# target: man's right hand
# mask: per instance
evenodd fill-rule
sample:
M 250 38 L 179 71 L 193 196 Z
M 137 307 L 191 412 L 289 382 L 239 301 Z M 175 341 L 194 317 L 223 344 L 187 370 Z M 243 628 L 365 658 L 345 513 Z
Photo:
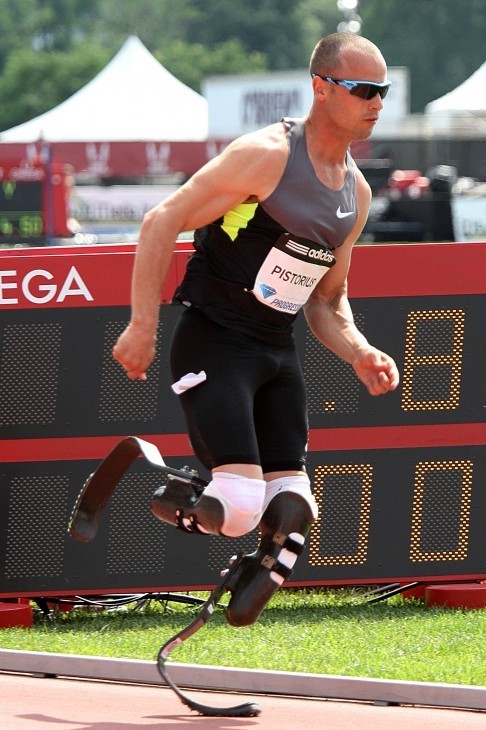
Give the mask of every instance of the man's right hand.
M 156 343 L 156 335 L 144 327 L 130 323 L 120 336 L 112 351 L 114 359 L 119 362 L 126 372 L 127 376 L 132 380 L 147 380 L 147 371 L 155 357 Z

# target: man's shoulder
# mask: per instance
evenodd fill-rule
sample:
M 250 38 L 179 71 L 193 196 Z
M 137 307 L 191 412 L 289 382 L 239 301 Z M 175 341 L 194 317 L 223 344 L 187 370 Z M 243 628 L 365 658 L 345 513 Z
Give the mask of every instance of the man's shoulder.
M 257 199 L 265 199 L 275 188 L 286 166 L 289 152 L 286 137 L 285 126 L 281 123 L 277 123 L 239 137 L 228 146 L 223 154 L 227 162 L 226 166 L 226 174 L 239 179 L 244 178 L 251 182 L 251 188 L 248 192 Z
M 271 153 L 276 152 L 285 152 L 287 148 L 287 138 L 285 126 L 283 122 L 278 122 L 248 133 L 241 136 L 230 144 L 236 150 L 252 150 Z
M 363 173 L 354 159 L 349 155 L 348 159 L 352 165 L 355 173 L 357 187 L 363 194 L 368 195 L 371 199 L 371 188 L 365 177 Z

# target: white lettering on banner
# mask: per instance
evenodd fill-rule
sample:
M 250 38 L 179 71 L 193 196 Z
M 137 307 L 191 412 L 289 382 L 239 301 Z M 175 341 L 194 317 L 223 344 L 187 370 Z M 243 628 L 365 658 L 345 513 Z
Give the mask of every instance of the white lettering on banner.
M 4 282 L 4 277 L 9 277 L 16 276 L 17 272 L 14 270 L 9 270 L 5 271 L 0 271 L 0 304 L 17 304 L 19 299 L 4 298 L 4 290 L 13 289 L 17 289 L 17 284 L 14 282 Z
M 110 143 L 104 142 L 98 146 L 94 143 L 86 143 L 86 156 L 88 163 L 87 170 L 94 175 L 100 175 L 100 176 L 109 174 L 110 170 L 108 163 L 110 156 Z
M 454 235 L 455 242 L 474 242 L 486 240 L 486 196 L 482 195 L 453 195 L 451 201 Z
M 61 289 L 57 302 L 63 302 L 67 296 L 75 296 L 79 295 L 83 297 L 88 301 L 93 301 L 93 297 L 86 286 L 79 273 L 74 266 L 72 266 Z M 77 284 L 78 288 L 71 288 L 71 284 Z
M 52 284 L 38 284 L 37 289 L 47 293 L 43 296 L 37 296 L 30 290 L 29 285 L 34 278 L 41 277 L 50 280 L 54 277 L 51 273 L 41 269 L 37 269 L 28 273 L 24 278 L 22 282 L 22 291 L 26 299 L 34 303 L 41 304 L 48 302 L 54 297 L 57 289 L 56 285 Z
M 139 224 L 146 212 L 157 205 L 178 189 L 178 185 L 139 185 L 107 186 L 83 186 L 76 187 L 70 202 L 71 213 L 73 217 L 82 222 L 105 222 L 132 221 Z
M 157 146 L 156 142 L 148 142 L 146 145 L 146 155 L 148 167 L 148 173 L 153 175 L 169 173 L 170 169 L 169 162 L 171 147 L 169 143 L 161 143 Z
M 20 303 L 18 297 L 12 297 L 4 296 L 5 290 L 18 290 L 19 286 L 26 300 L 37 305 L 48 303 L 53 300 L 59 303 L 63 303 L 68 296 L 79 296 L 88 301 L 94 301 L 93 297 L 75 266 L 72 266 L 63 282 L 62 287 L 55 283 L 40 283 L 36 280 L 52 281 L 55 277 L 52 273 L 43 269 L 36 269 L 29 272 L 19 281 L 4 281 L 5 278 L 17 278 L 17 270 L 0 271 L 0 305 L 12 305 Z

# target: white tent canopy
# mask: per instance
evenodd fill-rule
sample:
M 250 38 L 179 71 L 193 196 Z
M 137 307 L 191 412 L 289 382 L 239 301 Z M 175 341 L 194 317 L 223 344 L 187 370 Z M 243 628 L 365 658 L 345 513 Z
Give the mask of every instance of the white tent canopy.
M 71 97 L 50 111 L 0 134 L 0 142 L 30 143 L 41 139 L 50 142 L 133 141 L 202 141 L 207 140 L 208 120 L 207 101 L 200 95 L 179 81 L 159 63 L 137 37 L 131 36 L 102 71 Z
M 425 114 L 444 118 L 465 116 L 480 117 L 486 116 L 486 60 L 472 75 L 452 91 L 426 105 Z

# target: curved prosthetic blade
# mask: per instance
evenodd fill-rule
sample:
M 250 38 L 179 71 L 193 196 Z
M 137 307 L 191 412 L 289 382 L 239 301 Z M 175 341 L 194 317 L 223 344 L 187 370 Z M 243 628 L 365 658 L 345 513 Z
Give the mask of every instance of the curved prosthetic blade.
M 139 438 L 130 436 L 118 443 L 88 479 L 83 486 L 74 505 L 68 525 L 68 532 L 70 536 L 77 540 L 84 542 L 90 541 L 96 536 L 100 520 L 104 510 L 115 489 L 137 457 L 141 455 L 148 461 L 151 466 L 160 470 L 165 474 L 170 474 L 188 479 L 188 473 L 182 470 L 172 469 L 166 465 L 160 453 L 155 445 Z M 190 476 L 192 480 L 205 487 L 206 482 L 194 476 Z
M 244 553 L 240 553 L 233 561 L 231 568 L 225 572 L 223 579 L 214 589 L 198 615 L 191 623 L 166 642 L 159 651 L 157 659 L 157 669 L 164 680 L 178 696 L 184 705 L 204 716 L 251 717 L 259 715 L 261 711 L 259 705 L 252 702 L 226 708 L 221 708 L 204 705 L 195 701 L 183 694 L 169 676 L 165 664 L 170 652 L 199 630 L 211 617 L 220 599 L 225 592 L 230 590 L 233 577 L 238 571 Z

